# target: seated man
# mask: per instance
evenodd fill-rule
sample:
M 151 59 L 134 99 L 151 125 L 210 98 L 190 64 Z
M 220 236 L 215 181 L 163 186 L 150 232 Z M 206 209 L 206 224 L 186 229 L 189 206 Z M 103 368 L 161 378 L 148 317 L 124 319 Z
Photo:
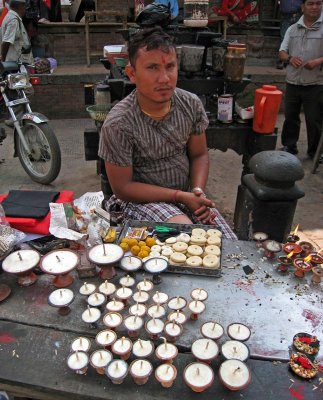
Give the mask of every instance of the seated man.
M 125 68 L 130 81 L 136 84 L 136 90 L 113 107 L 103 125 L 100 138 L 99 156 L 105 160 L 106 171 L 114 194 L 106 203 L 106 209 L 112 209 L 117 205 L 125 218 L 187 224 L 198 223 L 218 225 L 223 232 L 224 236 L 234 239 L 235 235 L 214 206 L 213 202 L 205 196 L 204 191 L 208 176 L 209 164 L 205 130 L 208 125 L 208 120 L 202 104 L 196 95 L 177 88 L 177 63 L 175 47 L 172 39 L 160 27 L 140 31 L 132 37 L 128 48 L 130 64 Z

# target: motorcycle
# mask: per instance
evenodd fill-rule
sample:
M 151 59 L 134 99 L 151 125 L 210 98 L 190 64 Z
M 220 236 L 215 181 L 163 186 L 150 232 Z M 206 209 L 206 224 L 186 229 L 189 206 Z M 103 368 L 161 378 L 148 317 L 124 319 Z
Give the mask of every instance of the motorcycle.
M 15 148 L 14 157 L 19 157 L 20 162 L 27 173 L 34 181 L 43 184 L 49 184 L 56 179 L 60 171 L 61 165 L 61 154 L 59 144 L 53 130 L 48 123 L 48 118 L 41 114 L 36 112 L 32 112 L 26 92 L 32 90 L 32 83 L 34 78 L 29 79 L 29 76 L 26 67 L 22 64 L 11 62 L 0 62 L 0 87 L 3 105 L 8 109 L 14 125 L 14 144 Z M 6 136 L 3 128 L 0 133 L 0 145 Z

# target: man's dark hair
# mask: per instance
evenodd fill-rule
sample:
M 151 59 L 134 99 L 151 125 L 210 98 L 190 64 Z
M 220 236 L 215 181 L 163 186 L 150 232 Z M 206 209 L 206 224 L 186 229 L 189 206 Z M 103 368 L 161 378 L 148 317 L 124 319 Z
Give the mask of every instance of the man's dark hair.
M 134 66 L 139 49 L 146 48 L 147 51 L 159 49 L 166 53 L 169 53 L 170 49 L 173 48 L 175 49 L 174 39 L 165 32 L 163 30 L 161 27 L 153 27 L 155 28 L 144 29 L 131 36 L 129 43 L 128 50 L 129 59 L 132 66 Z

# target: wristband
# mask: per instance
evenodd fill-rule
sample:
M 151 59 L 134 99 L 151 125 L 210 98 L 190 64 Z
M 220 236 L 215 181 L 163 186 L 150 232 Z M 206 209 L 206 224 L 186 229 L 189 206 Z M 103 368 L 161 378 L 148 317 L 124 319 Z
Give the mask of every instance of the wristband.
M 194 187 L 191 191 L 191 192 L 196 193 L 196 192 L 199 193 L 205 197 L 206 197 L 205 193 L 203 189 L 199 187 Z

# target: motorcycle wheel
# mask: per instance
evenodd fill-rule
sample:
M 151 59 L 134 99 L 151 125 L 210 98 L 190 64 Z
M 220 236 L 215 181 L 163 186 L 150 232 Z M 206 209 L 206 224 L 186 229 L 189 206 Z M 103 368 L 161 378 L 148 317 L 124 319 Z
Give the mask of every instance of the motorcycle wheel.
M 37 124 L 32 121 L 25 121 L 22 129 L 26 140 L 30 147 L 31 153 L 30 155 L 27 153 L 17 132 L 15 132 L 16 136 L 16 150 L 20 161 L 24 169 L 31 178 L 36 182 L 43 184 L 49 184 L 56 179 L 60 171 L 61 165 L 61 154 L 58 142 L 54 132 L 50 126 L 46 123 Z

